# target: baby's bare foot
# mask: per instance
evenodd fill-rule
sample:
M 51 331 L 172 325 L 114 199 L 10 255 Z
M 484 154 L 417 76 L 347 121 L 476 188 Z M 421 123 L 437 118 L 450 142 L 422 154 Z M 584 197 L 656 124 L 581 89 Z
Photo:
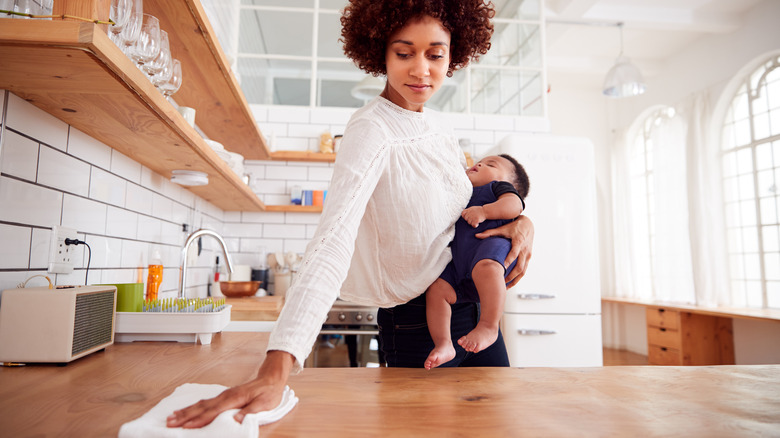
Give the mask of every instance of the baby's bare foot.
M 424 364 L 425 369 L 429 370 L 435 367 L 437 367 L 451 360 L 455 357 L 455 351 L 454 347 L 451 342 L 441 346 L 437 346 L 431 351 Z
M 469 333 L 458 340 L 458 344 L 467 351 L 475 353 L 483 350 L 493 344 L 497 340 L 498 334 L 498 329 L 484 326 L 478 323 L 476 327 Z

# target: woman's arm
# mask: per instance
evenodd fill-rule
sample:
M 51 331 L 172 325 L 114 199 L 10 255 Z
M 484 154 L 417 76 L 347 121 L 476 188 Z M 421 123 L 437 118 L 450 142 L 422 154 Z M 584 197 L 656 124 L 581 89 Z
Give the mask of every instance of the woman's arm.
M 513 260 L 517 259 L 517 263 L 515 267 L 506 278 L 508 281 L 507 288 L 511 287 L 518 283 L 520 279 L 524 276 L 531 256 L 534 234 L 534 227 L 532 222 L 527 216 L 521 216 L 512 222 L 503 226 L 487 230 L 475 236 L 481 239 L 492 236 L 499 236 L 511 239 L 512 247 L 504 263 L 505 266 L 509 266 Z

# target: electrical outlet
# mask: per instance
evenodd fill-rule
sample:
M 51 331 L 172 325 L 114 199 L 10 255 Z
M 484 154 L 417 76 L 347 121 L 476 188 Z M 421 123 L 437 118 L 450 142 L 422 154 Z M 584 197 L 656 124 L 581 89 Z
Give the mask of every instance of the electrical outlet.
M 51 234 L 49 262 L 47 272 L 54 274 L 71 274 L 74 268 L 76 249 L 76 245 L 65 245 L 65 238 L 74 239 L 78 238 L 76 230 L 59 226 L 53 226 Z

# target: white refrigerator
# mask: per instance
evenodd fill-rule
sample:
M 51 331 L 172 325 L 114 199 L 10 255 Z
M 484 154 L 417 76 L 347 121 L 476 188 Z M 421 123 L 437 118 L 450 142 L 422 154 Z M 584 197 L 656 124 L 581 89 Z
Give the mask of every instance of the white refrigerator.
M 526 274 L 517 285 L 507 291 L 502 327 L 511 365 L 517 367 L 587 367 L 603 365 L 602 353 L 598 234 L 596 200 L 596 188 L 593 145 L 588 139 L 537 134 L 513 134 L 501 140 L 491 154 L 506 153 L 516 158 L 524 167 L 529 175 L 530 187 L 525 214 L 533 220 L 535 232 L 532 256 Z

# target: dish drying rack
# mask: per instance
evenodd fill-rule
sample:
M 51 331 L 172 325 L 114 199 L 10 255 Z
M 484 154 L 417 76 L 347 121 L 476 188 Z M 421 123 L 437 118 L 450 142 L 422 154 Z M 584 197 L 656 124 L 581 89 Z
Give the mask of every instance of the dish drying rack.
M 231 306 L 226 304 L 224 299 L 215 300 L 211 298 L 197 298 L 193 299 L 171 299 L 149 300 L 143 303 L 143 312 L 116 312 L 115 331 L 114 342 L 157 341 L 196 342 L 205 345 L 210 344 L 213 334 L 222 331 L 230 322 Z

